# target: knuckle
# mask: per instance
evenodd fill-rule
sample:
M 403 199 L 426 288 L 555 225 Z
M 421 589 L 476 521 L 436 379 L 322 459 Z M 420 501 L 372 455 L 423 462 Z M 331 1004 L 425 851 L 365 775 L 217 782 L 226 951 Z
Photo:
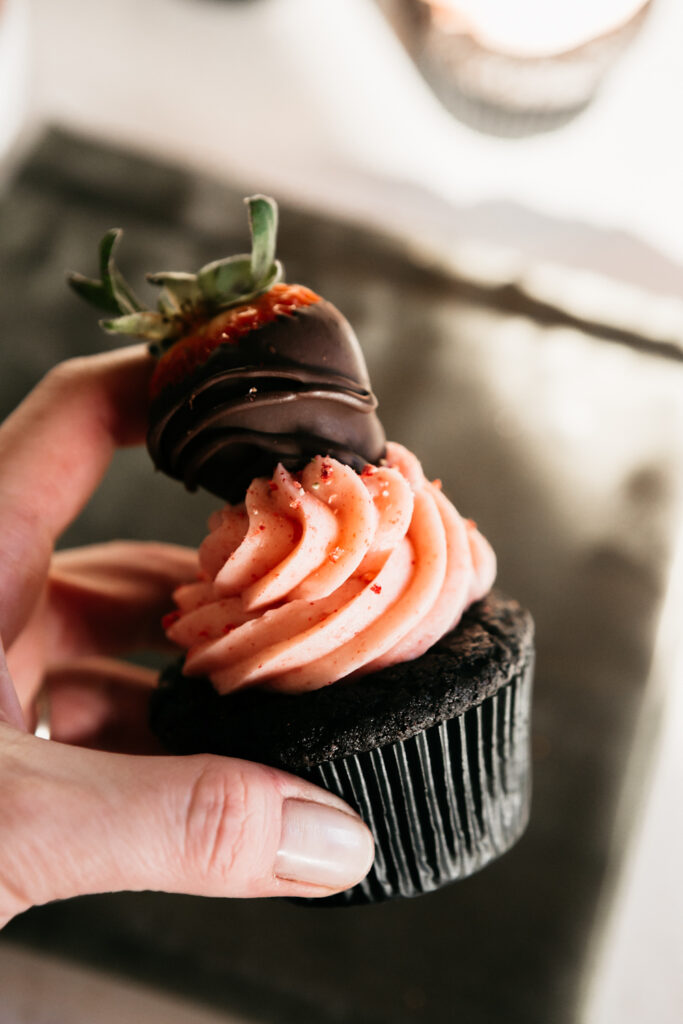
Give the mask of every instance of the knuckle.
M 184 859 L 189 868 L 203 880 L 223 879 L 232 874 L 244 849 L 245 839 L 250 823 L 250 787 L 245 772 L 238 769 L 227 772 L 225 766 L 211 758 L 201 760 L 199 770 L 191 787 L 184 818 Z
M 45 376 L 43 383 L 45 388 L 58 393 L 68 392 L 72 389 L 75 383 L 81 379 L 88 365 L 87 358 L 82 356 L 68 359 L 57 364 L 50 369 Z

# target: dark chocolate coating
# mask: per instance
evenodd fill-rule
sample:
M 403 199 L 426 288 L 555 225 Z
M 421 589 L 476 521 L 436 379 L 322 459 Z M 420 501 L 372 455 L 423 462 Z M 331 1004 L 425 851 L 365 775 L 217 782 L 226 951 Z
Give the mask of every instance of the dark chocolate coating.
M 287 695 L 252 688 L 220 697 L 206 677 L 183 677 L 180 662 L 166 669 L 151 702 L 151 726 L 169 752 L 181 754 L 207 752 L 239 757 L 295 771 L 404 740 L 436 724 L 451 719 L 480 704 L 528 667 L 533 658 L 533 623 L 530 615 L 516 602 L 494 592 L 466 612 L 458 626 L 417 659 L 389 667 L 348 682 L 341 682 L 300 695 Z
M 179 385 L 166 387 L 152 403 L 147 445 L 156 466 L 194 491 L 198 485 L 233 503 L 241 501 L 251 481 L 258 476 L 270 476 L 279 461 L 289 470 L 301 469 L 314 455 L 329 455 L 359 471 L 368 463 L 376 463 L 384 454 L 385 442 L 361 349 L 350 325 L 331 303 L 321 300 L 250 332 L 236 343 L 221 344 L 195 372 Z

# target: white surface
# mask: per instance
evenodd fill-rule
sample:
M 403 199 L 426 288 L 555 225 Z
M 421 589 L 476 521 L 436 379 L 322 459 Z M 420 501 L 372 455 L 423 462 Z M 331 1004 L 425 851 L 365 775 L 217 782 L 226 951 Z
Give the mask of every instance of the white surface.
M 26 113 L 28 94 L 28 10 L 24 0 L 4 0 L 4 4 L 0 3 L 0 159 L 9 151 L 14 142 Z
M 524 140 L 501 140 L 479 135 L 454 120 L 434 99 L 372 0 L 260 0 L 233 4 L 207 0 L 124 0 L 100 5 L 81 0 L 34 0 L 34 114 L 161 152 L 243 182 L 248 191 L 267 190 L 399 229 L 459 238 L 484 235 L 537 253 L 546 247 L 559 260 L 590 262 L 596 247 L 577 238 L 575 221 L 631 234 L 683 264 L 683 233 L 680 214 L 683 173 L 680 116 L 683 76 L 679 42 L 683 39 L 683 4 L 678 0 L 657 0 L 643 31 L 606 80 L 604 88 L 589 109 L 561 131 Z M 544 232 L 499 211 L 500 203 L 519 205 L 560 222 Z M 625 247 L 615 242 L 603 256 L 619 277 Z M 683 282 L 680 266 L 663 283 L 653 274 L 652 286 L 675 291 Z
M 663 620 L 655 666 L 656 678 L 649 712 L 643 715 L 640 749 L 636 749 L 630 787 L 642 784 L 643 771 L 651 776 L 645 789 L 642 819 L 611 901 L 612 907 L 595 952 L 593 975 L 588 986 L 582 1024 L 679 1024 L 683 1019 L 683 885 L 680 878 L 683 859 L 683 760 L 680 747 L 683 734 L 683 655 L 679 641 L 680 613 L 683 606 L 683 545 L 680 551 Z M 663 711 L 664 721 L 654 765 L 650 764 L 644 747 L 649 749 Z M 622 828 L 617 828 L 617 844 L 627 829 L 626 813 L 632 817 L 632 805 L 622 817 Z
M 0 945 L 0 1024 L 144 1024 L 249 1024 L 246 1018 L 220 1012 L 201 1009 L 172 995 L 165 995 L 94 970 L 75 966 L 51 957 L 45 957 L 5 943 Z

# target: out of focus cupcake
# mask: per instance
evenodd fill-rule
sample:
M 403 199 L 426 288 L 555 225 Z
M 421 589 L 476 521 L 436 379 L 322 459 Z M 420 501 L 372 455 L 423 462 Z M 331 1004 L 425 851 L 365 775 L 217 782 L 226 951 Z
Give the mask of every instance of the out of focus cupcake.
M 463 121 L 483 131 L 506 136 L 520 136 L 561 126 L 586 107 L 597 91 L 607 71 L 640 29 L 653 0 L 575 0 L 567 4 L 555 4 L 542 0 L 424 0 L 401 0 L 404 38 L 424 76 L 447 107 Z

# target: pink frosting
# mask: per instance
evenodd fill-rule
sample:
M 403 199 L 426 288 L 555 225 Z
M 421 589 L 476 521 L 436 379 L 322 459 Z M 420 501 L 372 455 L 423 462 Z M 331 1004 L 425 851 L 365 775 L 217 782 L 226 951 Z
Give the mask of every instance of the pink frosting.
M 178 610 L 167 618 L 167 636 L 187 651 L 184 670 L 186 675 L 208 675 L 219 692 L 226 693 L 248 685 L 260 685 L 286 692 L 301 692 L 419 656 L 456 625 L 467 605 L 487 594 L 495 578 L 496 564 L 493 550 L 471 521 L 463 519 L 442 493 L 439 482 L 428 482 L 416 457 L 399 444 L 389 443 L 383 465 L 367 467 L 361 475 L 331 458 L 317 457 L 296 477 L 279 465 L 270 481 L 260 477 L 250 485 L 244 504 L 224 507 L 209 519 L 210 532 L 200 548 L 201 581 L 181 587 L 173 594 Z

